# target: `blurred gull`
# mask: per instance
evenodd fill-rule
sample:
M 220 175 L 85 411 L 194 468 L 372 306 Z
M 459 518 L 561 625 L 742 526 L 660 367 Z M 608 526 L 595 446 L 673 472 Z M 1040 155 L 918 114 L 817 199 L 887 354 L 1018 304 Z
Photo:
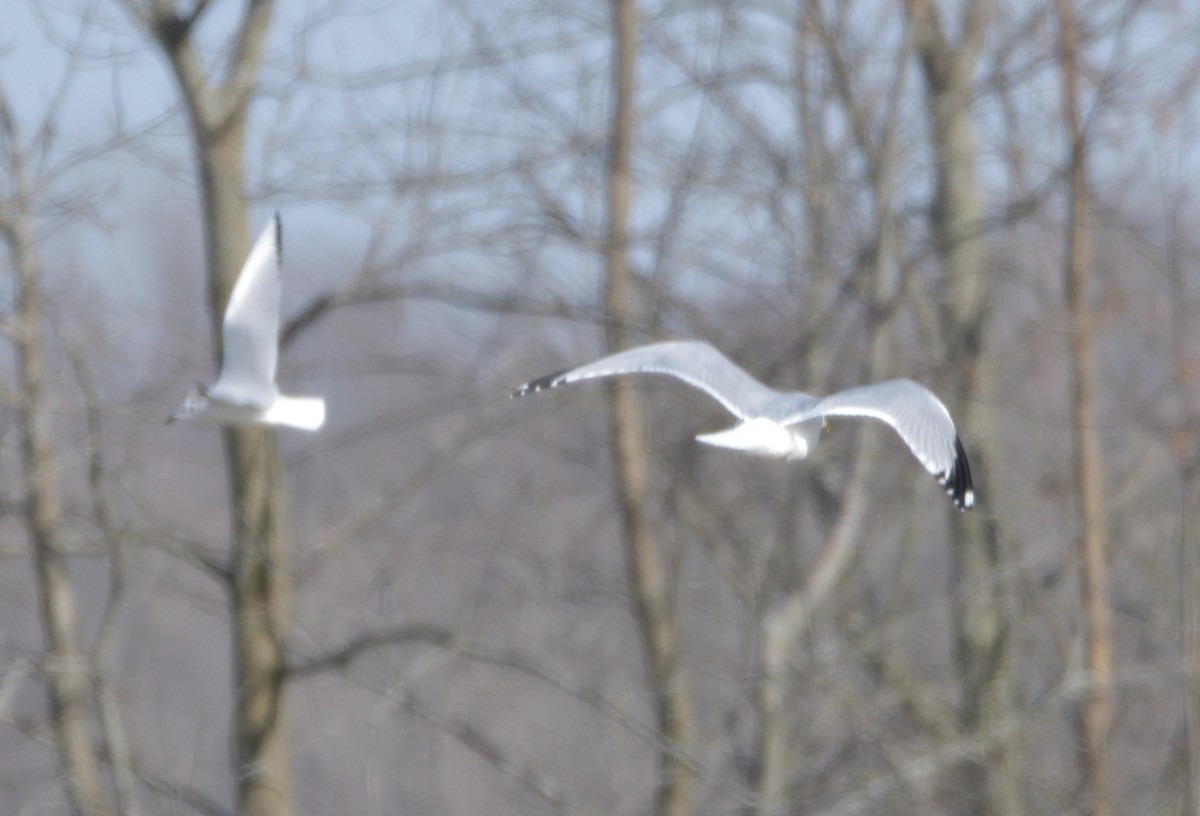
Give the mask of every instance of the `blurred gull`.
M 218 381 L 210 389 L 198 384 L 190 389 L 179 407 L 167 421 L 196 420 L 222 425 L 281 425 L 312 431 L 321 427 L 325 417 L 324 399 L 320 397 L 290 397 L 281 395 L 275 382 L 280 316 L 281 280 L 281 223 L 278 212 L 257 239 L 230 295 L 223 321 L 223 359 Z
M 585 365 L 530 381 L 513 392 L 514 397 L 582 380 L 631 373 L 655 373 L 675 377 L 709 394 L 741 421 L 731 429 L 695 437 L 703 443 L 774 458 L 803 459 L 814 449 L 828 416 L 866 417 L 880 420 L 893 427 L 927 471 L 936 476 L 960 510 L 973 506 L 974 494 L 968 460 L 946 407 L 931 391 L 908 379 L 897 379 L 849 389 L 820 399 L 801 392 L 782 393 L 764 386 L 706 342 L 680 341 L 653 344 L 626 350 Z

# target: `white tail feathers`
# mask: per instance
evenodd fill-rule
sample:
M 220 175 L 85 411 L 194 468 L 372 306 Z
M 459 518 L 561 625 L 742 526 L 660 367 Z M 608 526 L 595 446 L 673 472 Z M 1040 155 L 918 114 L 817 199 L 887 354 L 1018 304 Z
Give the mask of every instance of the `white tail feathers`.
M 799 459 L 805 457 L 809 451 L 808 440 L 802 435 L 794 433 L 788 428 L 764 418 L 754 418 L 746 421 L 724 431 L 696 436 L 697 441 L 705 444 L 737 450 L 766 457 Z
M 309 431 L 315 431 L 323 425 L 325 418 L 325 406 L 324 399 L 320 397 L 293 397 L 279 396 L 262 418 L 267 424 L 282 425 Z

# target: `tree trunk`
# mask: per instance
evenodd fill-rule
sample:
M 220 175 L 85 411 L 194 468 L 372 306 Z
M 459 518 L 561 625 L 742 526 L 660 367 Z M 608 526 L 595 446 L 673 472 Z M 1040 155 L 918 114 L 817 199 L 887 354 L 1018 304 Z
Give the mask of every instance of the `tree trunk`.
M 225 448 L 231 476 L 236 550 L 230 599 L 231 613 L 234 623 L 234 669 L 235 685 L 234 735 L 236 763 L 238 812 L 247 816 L 272 816 L 291 813 L 291 780 L 284 701 L 285 640 L 288 616 L 288 583 L 283 529 L 284 501 L 281 466 L 272 431 L 261 429 L 225 431 Z
M 228 589 L 234 652 L 233 726 L 237 811 L 243 816 L 285 816 L 293 811 L 284 698 L 285 670 L 284 650 L 289 608 L 286 551 L 283 529 L 285 499 L 281 465 L 274 435 L 270 430 L 231 428 L 223 431 L 231 501 L 234 552 Z M 209 313 L 216 361 L 221 359 L 221 330 L 226 303 L 250 248 L 244 187 L 244 138 L 246 118 L 273 6 L 272 0 L 251 0 L 245 7 L 220 84 L 212 83 L 190 38 L 208 4 L 196 4 L 190 16 L 177 13 L 166 3 L 156 3 L 149 16 L 135 8 L 170 60 L 185 103 L 196 150 L 205 226 Z
M 8 243 L 15 275 L 15 319 L 13 332 L 18 389 L 16 418 L 25 488 L 23 515 L 32 550 L 45 653 L 43 668 L 49 688 L 51 725 L 72 813 L 78 816 L 96 816 L 109 812 L 94 749 L 90 720 L 88 660 L 81 650 L 77 605 L 60 539 L 61 506 L 50 411 L 44 388 L 43 313 L 40 273 L 33 246 L 28 183 L 22 150 L 5 96 L 0 88 L 0 138 L 8 147 L 7 162 L 15 189 L 16 204 L 9 222 L 0 223 Z
M 1107 565 L 1107 505 L 1103 456 L 1099 433 L 1097 402 L 1098 389 L 1094 345 L 1095 330 L 1089 298 L 1093 267 L 1089 230 L 1089 193 L 1087 181 L 1087 140 L 1080 120 L 1078 36 L 1072 0 L 1056 0 L 1059 23 L 1059 50 L 1065 128 L 1069 147 L 1068 184 L 1068 225 L 1064 272 L 1067 306 L 1071 316 L 1071 394 L 1072 424 L 1075 430 L 1074 463 L 1082 529 L 1079 552 L 1084 574 L 1083 589 L 1087 626 L 1087 664 L 1092 684 L 1082 704 L 1080 749 L 1085 789 L 1090 795 L 1088 812 L 1096 816 L 1107 816 L 1114 811 L 1107 745 L 1112 721 L 1112 642 Z
M 990 440 L 994 435 L 987 396 L 991 389 L 983 345 L 987 313 L 983 234 L 983 206 L 975 171 L 977 156 L 971 112 L 973 76 L 992 10 L 990 0 L 972 0 L 963 7 L 958 44 L 948 42 L 937 7 L 929 0 L 906 0 L 906 11 L 921 65 L 934 161 L 935 191 L 931 215 L 933 239 L 948 292 L 942 314 L 949 370 L 957 375 L 952 407 L 965 439 L 980 441 L 971 449 L 972 469 L 986 492 L 992 460 Z M 994 515 L 981 507 L 978 512 L 959 515 L 952 555 L 956 663 L 960 680 L 959 726 L 965 735 L 989 731 L 1012 712 L 1012 656 L 1005 597 L 996 581 L 1002 567 Z M 1011 814 L 1022 812 L 1009 750 L 1001 742 L 983 760 L 967 759 L 952 787 L 964 796 L 964 813 Z
M 223 433 L 231 496 L 234 557 L 229 595 L 234 644 L 234 702 L 233 732 L 238 813 L 244 816 L 271 816 L 291 813 L 291 779 L 284 704 L 285 642 L 288 618 L 286 549 L 283 533 L 284 501 L 282 470 L 272 430 L 228 428 Z M 210 313 L 214 348 L 220 350 L 224 308 L 250 247 L 243 174 L 244 109 L 226 118 L 220 128 L 195 127 L 205 217 Z
M 680 757 L 694 747 L 696 727 L 692 696 L 681 661 L 681 632 L 665 553 L 654 535 L 647 508 L 649 460 L 639 401 L 628 380 L 621 378 L 607 380 L 613 454 L 627 568 L 655 712 L 656 725 L 663 739 L 658 756 L 658 775 L 653 812 L 659 816 L 685 816 L 692 811 L 695 779 Z M 610 353 L 626 346 L 626 326 L 633 316 L 634 286 L 627 259 L 629 214 L 632 190 L 632 153 L 635 117 L 634 110 L 637 11 L 634 0 L 612 0 L 614 29 L 613 52 L 613 114 L 609 148 L 605 303 L 607 314 L 606 342 Z
M 1197 545 L 1195 517 L 1200 500 L 1200 464 L 1194 450 L 1177 451 L 1180 495 L 1179 545 L 1180 587 L 1184 666 L 1192 681 L 1185 687 L 1184 716 L 1175 762 L 1168 766 L 1173 772 L 1169 782 L 1162 787 L 1172 794 L 1170 810 L 1163 808 L 1161 812 L 1188 816 L 1200 813 L 1200 696 L 1194 678 L 1200 677 L 1200 552 Z M 1183 430 L 1180 435 L 1186 441 L 1179 447 L 1194 448 L 1193 430 Z M 1186 423 L 1197 414 L 1189 411 L 1184 414 Z
M 798 651 L 816 613 L 831 600 L 847 575 L 863 543 L 862 533 L 868 516 L 870 479 L 880 442 L 879 429 L 863 426 L 857 435 L 852 472 L 844 485 L 838 517 L 804 586 L 791 589 L 787 596 L 765 613 L 760 623 L 761 648 L 757 704 L 759 727 L 757 795 L 759 813 L 765 816 L 781 816 L 796 810 L 790 802 L 789 788 L 804 760 L 798 754 L 792 732 L 794 717 L 790 715 Z M 896 118 L 884 116 L 884 137 L 878 147 L 866 137 L 868 117 L 860 110 L 849 86 L 841 87 L 841 102 L 850 120 L 858 123 L 859 147 L 866 156 L 874 195 L 876 232 L 873 238 L 872 266 L 868 269 L 872 314 L 883 316 L 890 314 L 889 305 L 898 294 L 900 282 L 896 258 L 892 178 Z M 864 381 L 869 382 L 884 378 L 889 372 L 892 345 L 886 318 L 872 320 Z M 811 245 L 818 253 L 826 243 L 826 209 L 819 192 L 807 196 L 808 210 L 818 216 L 807 225 Z M 896 76 L 900 77 L 907 62 L 907 54 L 900 55 Z M 804 152 L 826 154 L 816 141 Z M 807 125 L 810 138 L 820 140 L 817 129 Z M 900 84 L 892 88 L 892 102 L 899 98 Z M 826 173 L 826 169 L 812 164 L 809 172 Z M 801 64 L 806 56 L 798 49 L 797 60 Z M 807 27 L 808 12 L 801 12 Z

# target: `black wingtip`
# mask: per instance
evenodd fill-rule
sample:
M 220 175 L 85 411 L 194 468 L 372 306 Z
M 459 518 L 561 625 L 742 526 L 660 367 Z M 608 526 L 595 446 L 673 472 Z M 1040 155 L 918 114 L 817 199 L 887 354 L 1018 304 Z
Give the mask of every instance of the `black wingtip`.
M 560 379 L 569 369 L 550 374 L 528 382 L 516 389 L 509 397 L 514 398 L 524 396 L 539 391 L 548 389 L 560 384 Z
M 952 498 L 956 506 L 961 510 L 970 509 L 974 504 L 974 494 L 973 483 L 968 459 L 960 439 L 956 435 L 955 444 L 955 450 L 956 456 L 953 468 L 946 480 L 947 492 Z

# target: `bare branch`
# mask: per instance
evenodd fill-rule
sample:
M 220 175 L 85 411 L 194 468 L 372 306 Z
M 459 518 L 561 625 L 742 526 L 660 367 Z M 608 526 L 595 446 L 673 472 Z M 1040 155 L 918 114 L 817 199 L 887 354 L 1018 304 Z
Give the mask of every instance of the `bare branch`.
M 503 775 L 537 796 L 559 813 L 566 814 L 588 813 L 569 804 L 559 785 L 533 766 L 516 762 L 493 740 L 469 724 L 460 722 L 440 713 L 422 703 L 410 692 L 401 692 L 400 704 L 405 711 L 453 738 Z
M 43 335 L 43 283 L 33 241 L 32 191 L 24 151 L 3 86 L 0 82 L 0 138 L 8 150 L 3 162 L 13 181 L 13 212 L 3 232 L 12 260 L 14 304 L 12 334 L 18 392 L 15 410 L 22 478 L 27 486 L 22 519 L 31 547 L 49 691 L 51 719 L 66 796 L 73 814 L 99 816 L 108 812 L 104 786 L 91 749 L 91 721 L 87 690 L 89 678 L 81 644 L 78 605 L 62 543 L 61 492 L 46 380 L 46 354 Z
M 255 86 L 257 74 L 262 60 L 262 52 L 274 5 L 274 0 L 248 0 L 242 21 L 237 30 L 237 37 L 221 90 L 221 119 L 225 119 L 246 105 Z M 206 2 L 198 5 L 199 11 L 203 12 Z
M 157 772 L 150 769 L 138 761 L 134 766 L 134 771 L 139 779 L 149 790 L 165 799 L 184 805 L 193 811 L 204 816 L 235 816 L 234 812 L 229 810 L 202 791 L 190 785 L 170 779 Z
M 138 816 L 141 812 L 135 793 L 135 776 L 132 769 L 131 751 L 123 717 L 112 685 L 109 681 L 118 634 L 117 623 L 125 595 L 126 575 L 123 542 L 114 525 L 104 482 L 108 475 L 104 455 L 103 423 L 101 402 L 83 357 L 73 341 L 59 333 L 67 356 L 85 400 L 88 431 L 87 458 L 87 482 L 92 501 L 92 515 L 104 541 L 108 557 L 109 587 L 101 622 L 91 655 L 93 690 L 98 703 L 101 726 L 107 748 L 107 757 L 113 773 L 115 804 L 118 813 Z
M 399 626 L 384 630 L 372 631 L 356 636 L 340 647 L 326 654 L 289 661 L 284 673 L 289 678 L 299 679 L 323 672 L 345 670 L 355 660 L 367 652 L 415 643 L 444 647 L 453 643 L 456 634 L 452 631 L 435 625 L 419 623 Z

